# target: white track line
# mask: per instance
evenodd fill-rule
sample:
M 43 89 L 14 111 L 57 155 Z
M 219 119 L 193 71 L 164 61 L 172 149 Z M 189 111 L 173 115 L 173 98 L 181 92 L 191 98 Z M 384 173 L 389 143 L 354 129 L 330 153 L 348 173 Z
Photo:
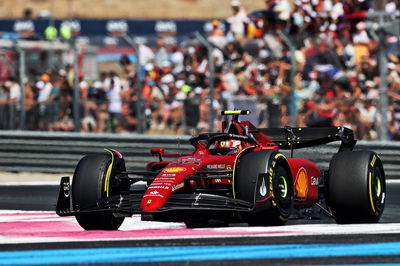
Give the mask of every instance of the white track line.
M 31 181 L 27 182 L 4 182 L 0 183 L 0 186 L 48 186 L 46 185 L 52 186 L 56 186 L 60 185 L 60 181 Z
M 386 183 L 391 184 L 400 184 L 400 179 L 388 179 L 387 178 Z

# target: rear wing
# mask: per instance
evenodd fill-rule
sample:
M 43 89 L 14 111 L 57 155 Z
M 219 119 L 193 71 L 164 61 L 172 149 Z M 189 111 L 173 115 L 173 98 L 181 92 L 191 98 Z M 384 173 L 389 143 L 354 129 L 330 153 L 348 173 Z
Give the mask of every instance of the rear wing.
M 296 149 L 315 146 L 328 143 L 335 141 L 341 141 L 341 145 L 338 151 L 352 151 L 357 141 L 354 139 L 354 135 L 351 129 L 344 127 L 320 127 L 312 128 L 298 127 L 286 127 L 284 128 L 258 128 L 249 130 L 249 133 L 262 133 L 264 134 L 281 149 Z

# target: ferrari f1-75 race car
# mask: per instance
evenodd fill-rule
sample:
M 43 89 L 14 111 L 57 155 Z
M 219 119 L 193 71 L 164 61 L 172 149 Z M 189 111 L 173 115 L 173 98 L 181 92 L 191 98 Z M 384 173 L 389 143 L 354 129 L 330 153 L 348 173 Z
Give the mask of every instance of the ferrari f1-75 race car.
M 140 213 L 142 220 L 174 222 L 183 222 L 189 227 L 197 227 L 238 222 L 253 225 L 284 225 L 292 214 L 304 209 L 321 208 L 339 223 L 376 223 L 380 218 L 385 206 L 385 176 L 382 163 L 377 154 L 371 151 L 353 151 L 356 141 L 351 130 L 344 127 L 310 128 L 293 127 L 279 128 L 257 128 L 248 121 L 239 121 L 239 115 L 249 115 L 249 111 L 233 110 L 235 111 L 223 111 L 222 115 L 232 116 L 231 121 L 222 122 L 222 132 L 201 134 L 192 137 L 190 141 L 194 148 L 193 154 L 168 154 L 161 148 L 153 148 L 149 151 L 159 160 L 148 162 L 144 171 L 127 170 L 123 155 L 116 150 L 108 149 L 102 154 L 92 154 L 84 156 L 76 167 L 71 186 L 69 177 L 62 177 L 56 210 L 59 216 L 75 216 L 79 224 L 85 229 L 117 230 L 125 218 Z M 293 150 L 327 143 L 333 141 L 341 141 L 339 151 L 333 155 L 328 169 L 321 169 L 310 160 L 293 157 Z M 288 150 L 289 155 L 285 156 L 280 150 Z M 169 156 L 175 156 L 170 160 L 163 160 Z

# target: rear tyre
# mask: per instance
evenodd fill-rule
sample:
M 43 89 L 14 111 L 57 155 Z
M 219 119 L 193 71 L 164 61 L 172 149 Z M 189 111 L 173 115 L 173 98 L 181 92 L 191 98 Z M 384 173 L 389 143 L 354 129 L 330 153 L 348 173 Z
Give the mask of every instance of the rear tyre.
M 94 154 L 92 155 L 87 155 L 80 160 L 75 170 L 72 185 L 72 195 L 73 207 L 75 211 L 95 206 L 97 202 L 101 199 L 111 195 L 119 193 L 118 186 L 112 186 L 109 184 L 114 182 L 112 174 L 108 180 L 106 180 L 106 175 L 109 167 L 111 167 L 111 157 L 106 154 Z M 113 213 L 106 213 L 102 214 L 98 213 L 92 213 L 88 214 L 84 214 L 76 215 L 76 219 L 84 230 L 117 230 L 124 220 L 124 217 L 115 217 Z M 105 182 L 109 182 L 107 186 Z
M 244 200 L 255 204 L 255 208 L 254 213 L 247 218 L 249 225 L 282 225 L 286 223 L 290 215 L 293 204 L 293 181 L 289 166 L 283 154 L 275 151 L 257 151 L 244 154 L 240 159 L 235 176 L 234 185 L 236 198 Z
M 386 191 L 385 175 L 382 163 L 378 156 L 374 152 L 366 151 L 348 151 L 344 152 L 340 152 L 334 155 L 330 163 L 328 184 L 327 188 L 328 196 L 328 202 L 337 223 L 374 223 L 378 222 L 384 210 Z

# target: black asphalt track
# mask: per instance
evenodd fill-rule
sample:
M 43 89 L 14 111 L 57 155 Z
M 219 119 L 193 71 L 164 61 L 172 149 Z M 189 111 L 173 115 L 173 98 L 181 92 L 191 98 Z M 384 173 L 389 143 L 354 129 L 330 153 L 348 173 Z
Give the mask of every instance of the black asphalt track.
M 0 185 L 0 210 L 7 210 L 50 211 L 55 210 L 58 192 L 58 186 L 54 185 L 8 185 L 4 186 Z M 393 183 L 389 182 L 387 185 L 387 194 L 385 210 L 380 222 L 389 223 L 400 223 L 400 182 Z
M 360 235 L 338 235 L 274 237 L 255 237 L 247 238 L 239 237 L 235 238 L 209 239 L 152 240 L 79 242 L 15 244 L 0 244 L 0 251 L 11 250 L 59 249 L 84 248 L 125 247 L 168 246 L 188 246 L 211 245 L 247 245 L 280 244 L 302 244 L 337 243 L 371 243 L 394 242 L 400 241 L 400 234 L 365 234 Z M 170 262 L 138 263 L 141 265 L 305 265 L 376 264 L 400 264 L 400 256 L 368 256 L 334 257 L 297 258 L 273 259 L 259 259 L 212 261 L 190 261 Z M 39 185 L 33 186 L 0 186 L 0 209 L 16 210 L 54 210 L 56 200 L 58 192 L 58 187 L 47 185 L 45 186 Z M 387 198 L 386 207 L 380 223 L 399 223 L 400 228 L 400 183 L 387 183 Z M 314 220 L 309 221 L 301 220 L 290 221 L 291 224 L 324 223 L 334 223 L 328 219 Z M 132 263 L 115 263 L 118 265 L 132 265 Z M 97 265 L 110 265 L 110 263 L 96 264 Z

